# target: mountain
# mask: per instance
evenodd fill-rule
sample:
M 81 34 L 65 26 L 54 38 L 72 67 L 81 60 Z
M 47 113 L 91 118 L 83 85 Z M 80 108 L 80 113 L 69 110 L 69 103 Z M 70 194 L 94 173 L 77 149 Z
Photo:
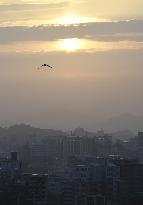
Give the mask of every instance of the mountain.
M 40 116 L 35 113 L 31 119 L 29 117 L 29 124 L 30 124 L 37 127 L 44 128 L 48 127 L 53 129 L 68 130 L 74 129 L 77 127 L 85 127 L 83 128 L 88 129 L 92 128 L 89 126 L 94 122 L 94 118 L 91 116 L 87 114 L 80 112 L 72 111 L 69 109 L 60 109 L 58 110 L 50 110 L 46 112 L 42 112 Z
M 58 136 L 63 136 L 66 134 L 63 132 L 58 130 L 48 129 L 42 129 L 33 127 L 28 125 L 22 124 L 17 124 L 19 125 L 14 125 L 10 127 L 5 128 L 1 128 L 0 126 L 0 152 L 2 151 L 17 150 L 18 148 L 28 142 L 31 137 L 34 139 L 39 139 Z
M 21 124 L 22 125 L 16 125 L 19 127 L 13 126 L 9 127 L 8 124 L 10 123 L 6 123 L 5 122 L 6 126 L 0 124 L 0 127 L 7 127 L 7 132 L 11 133 L 14 131 L 18 131 L 22 133 L 26 132 L 25 135 L 35 132 L 45 133 L 49 135 L 55 135 L 55 132 L 59 133 L 60 132 L 55 130 L 55 129 L 62 130 L 69 130 L 73 129 L 77 127 L 82 127 L 86 129 L 87 130 L 95 132 L 101 128 L 102 128 L 106 131 L 104 132 L 112 133 L 120 131 L 123 133 L 114 134 L 117 135 L 121 135 L 122 134 L 128 136 L 133 134 L 128 132 L 131 132 L 129 131 L 136 133 L 143 130 L 143 116 L 135 115 L 127 113 L 117 116 L 112 117 L 108 119 L 105 121 L 101 121 L 99 122 L 98 118 L 96 115 L 92 116 L 80 113 L 75 112 L 71 112 L 68 110 L 63 110 L 59 111 L 54 111 L 43 113 L 42 112 L 42 117 L 35 115 L 34 118 L 30 119 L 29 120 L 28 124 L 30 124 L 34 126 L 29 128 Z M 44 128 L 48 127 L 52 129 L 45 129 Z M 36 128 L 34 127 L 38 127 L 42 128 L 42 129 Z M 0 130 L 1 134 L 2 130 Z

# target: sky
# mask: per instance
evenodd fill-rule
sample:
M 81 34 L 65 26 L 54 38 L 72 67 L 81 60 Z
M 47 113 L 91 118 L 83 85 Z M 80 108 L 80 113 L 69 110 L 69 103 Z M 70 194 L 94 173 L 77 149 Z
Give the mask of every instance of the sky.
M 71 129 L 79 126 L 94 130 L 99 129 L 98 124 L 109 119 L 110 117 L 120 115 L 124 113 L 132 113 L 138 115 L 143 115 L 142 107 L 143 101 L 143 95 L 142 91 L 143 83 L 143 72 L 142 68 L 143 62 L 143 0 L 128 0 L 124 1 L 110 0 L 43 0 L 39 1 L 35 0 L 0 0 L 0 94 L 1 98 L 0 103 L 0 125 L 2 121 L 25 123 L 44 128 L 67 129 Z M 54 70 L 39 70 L 37 69 L 43 62 L 53 66 Z

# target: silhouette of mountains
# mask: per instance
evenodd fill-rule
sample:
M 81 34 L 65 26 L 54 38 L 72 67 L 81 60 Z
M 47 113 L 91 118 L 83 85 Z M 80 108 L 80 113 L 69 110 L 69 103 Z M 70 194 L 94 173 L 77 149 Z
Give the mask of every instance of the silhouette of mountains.
M 44 134 L 53 136 L 54 135 L 61 135 L 65 132 L 59 131 L 59 130 L 66 129 L 66 130 L 73 129 L 79 126 L 91 131 L 95 132 L 102 128 L 107 132 L 112 133 L 119 133 L 119 135 L 126 135 L 128 136 L 132 132 L 136 133 L 143 130 L 143 116 L 140 116 L 127 113 L 107 119 L 106 121 L 98 122 L 98 119 L 95 117 L 90 117 L 86 115 L 81 115 L 77 113 L 73 113 L 69 115 L 69 112 L 65 113 L 67 114 L 63 113 L 63 115 L 55 113 L 50 114 L 50 119 L 51 120 L 47 119 L 47 115 L 42 117 L 44 118 L 43 119 L 39 119 L 39 123 L 36 121 L 32 123 L 27 123 L 29 124 L 36 125 L 34 126 L 24 125 L 26 124 L 11 125 L 12 123 L 8 124 L 8 120 L 6 126 L 1 126 L 1 121 L 0 124 L 0 134 L 3 133 L 16 134 L 18 133 L 24 135 L 22 134 L 28 135 L 34 133 L 38 133 L 44 135 Z M 40 125 L 40 120 L 45 122 L 44 128 L 46 124 L 50 124 L 47 126 L 52 129 L 44 129 Z M 41 127 L 42 129 L 39 128 L 34 128 L 37 127 Z M 39 118 L 34 118 L 37 119 Z M 57 127 L 58 131 L 56 128 Z
M 53 137 L 58 136 L 58 137 L 67 135 L 68 134 L 60 130 L 48 129 L 44 129 L 33 127 L 29 125 L 23 124 L 17 124 L 12 126 L 4 128 L 0 127 L 0 152 L 9 152 L 9 150 L 17 150 L 22 146 L 28 142 L 30 140 L 37 140 L 37 139 L 41 140 L 49 137 Z M 110 133 L 113 138 L 113 140 L 118 139 L 123 139 L 125 140 L 134 137 L 135 135 L 132 131 L 142 130 L 143 126 L 143 117 L 136 116 L 128 114 L 127 114 L 112 118 L 107 122 L 105 123 L 103 128 L 105 128 L 105 133 Z M 89 133 L 89 136 L 96 136 L 97 132 L 90 132 L 90 130 L 86 132 Z M 98 131 L 98 130 L 99 129 L 95 130 Z
M 37 137 L 40 139 L 44 138 L 45 137 L 63 136 L 65 135 L 65 133 L 61 131 L 57 130 L 47 129 L 42 129 L 33 127 L 29 125 L 21 124 L 17 124 L 19 125 L 14 125 L 8 128 L 4 128 L 0 127 L 0 152 L 2 148 L 5 152 L 6 150 L 8 151 L 14 149 L 12 150 L 17 150 L 17 148 L 25 144 L 31 137 L 36 139 Z

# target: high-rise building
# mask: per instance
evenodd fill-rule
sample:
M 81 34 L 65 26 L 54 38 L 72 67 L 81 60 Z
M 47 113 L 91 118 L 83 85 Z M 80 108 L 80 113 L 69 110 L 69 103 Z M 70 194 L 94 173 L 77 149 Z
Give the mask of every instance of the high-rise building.
M 143 146 L 143 132 L 138 132 L 138 136 L 137 137 L 138 141 L 138 145 L 141 146 Z

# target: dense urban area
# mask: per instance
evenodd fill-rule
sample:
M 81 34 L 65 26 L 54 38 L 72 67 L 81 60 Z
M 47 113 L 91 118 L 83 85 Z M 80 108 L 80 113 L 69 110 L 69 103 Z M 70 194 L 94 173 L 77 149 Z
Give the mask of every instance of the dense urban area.
M 133 136 L 130 136 L 128 131 L 124 132 L 106 134 L 102 129 L 95 133 L 87 131 L 82 128 L 76 128 L 75 130 L 67 132 L 45 129 L 36 128 L 22 124 L 6 128 L 0 128 L 0 204 L 7 205 L 11 204 L 20 205 L 142 205 L 143 199 L 143 132 L 139 131 Z

